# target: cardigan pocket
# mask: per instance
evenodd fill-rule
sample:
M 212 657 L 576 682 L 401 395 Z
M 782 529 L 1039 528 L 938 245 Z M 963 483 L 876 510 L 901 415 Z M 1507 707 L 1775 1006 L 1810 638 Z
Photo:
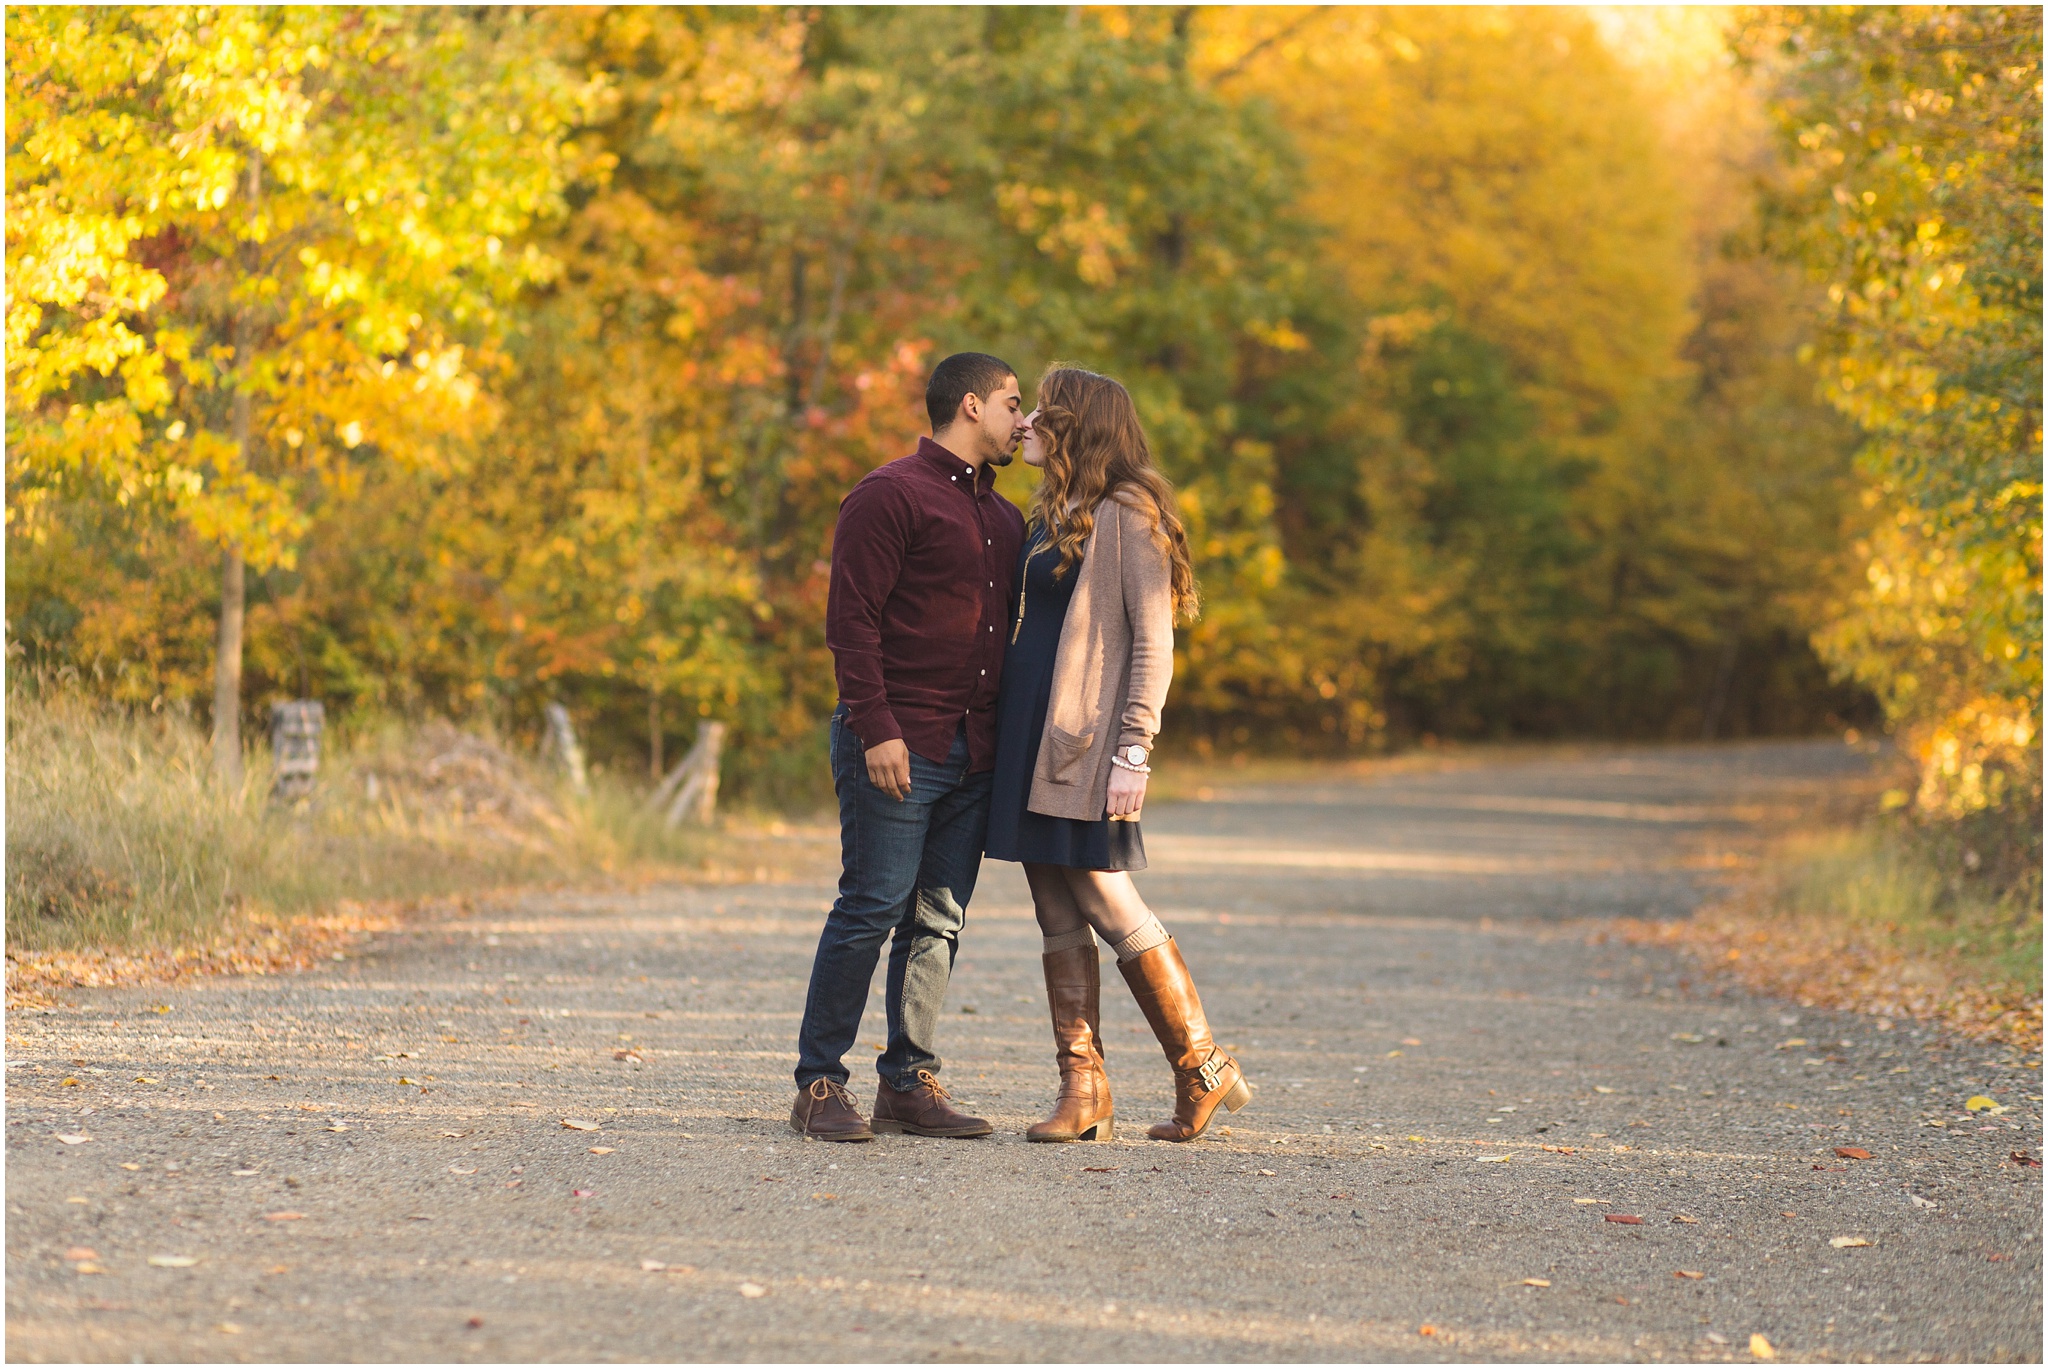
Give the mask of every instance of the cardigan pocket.
M 1048 778 L 1052 783 L 1066 785 L 1079 784 L 1084 777 L 1080 772 L 1085 758 L 1095 738 L 1093 733 L 1077 735 L 1049 723 L 1047 729 L 1049 752 Z

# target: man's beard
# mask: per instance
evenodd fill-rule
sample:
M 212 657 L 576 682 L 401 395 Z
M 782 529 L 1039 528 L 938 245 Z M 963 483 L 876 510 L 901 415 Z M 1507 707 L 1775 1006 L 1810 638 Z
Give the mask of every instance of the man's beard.
M 1008 449 L 1003 449 L 988 463 L 998 468 L 1007 467 L 1015 458 L 1015 453 Z

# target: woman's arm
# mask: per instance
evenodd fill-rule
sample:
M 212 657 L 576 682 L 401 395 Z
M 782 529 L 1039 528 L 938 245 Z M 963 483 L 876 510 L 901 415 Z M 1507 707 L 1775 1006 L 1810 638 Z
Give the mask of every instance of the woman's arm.
M 1135 744 L 1150 749 L 1156 736 L 1173 671 L 1173 610 L 1169 554 L 1154 535 L 1147 511 L 1125 500 L 1145 498 L 1120 494 L 1115 501 L 1119 527 L 1124 603 L 1132 637 L 1128 698 L 1120 723 L 1117 745 L 1121 748 Z

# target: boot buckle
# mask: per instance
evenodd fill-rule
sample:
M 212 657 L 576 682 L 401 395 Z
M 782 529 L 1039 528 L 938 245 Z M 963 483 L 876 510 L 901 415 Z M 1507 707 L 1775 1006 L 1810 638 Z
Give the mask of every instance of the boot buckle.
M 1213 1055 L 1196 1070 L 1205 1093 L 1214 1091 L 1219 1087 L 1223 1068 L 1215 1056 Z

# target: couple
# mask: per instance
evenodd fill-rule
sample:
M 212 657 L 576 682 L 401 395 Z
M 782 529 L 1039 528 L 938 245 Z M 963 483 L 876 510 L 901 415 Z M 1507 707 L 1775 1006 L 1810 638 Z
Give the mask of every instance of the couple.
M 982 856 L 1023 862 L 1040 929 L 1061 1087 L 1051 1115 L 1025 1132 L 1030 1141 L 1112 1140 L 1115 1122 L 1100 1040 L 1098 934 L 1108 945 L 1173 1069 L 1175 1114 L 1148 1129 L 1154 1139 L 1183 1142 L 1201 1136 L 1219 1104 L 1235 1111 L 1252 1097 L 1237 1061 L 1215 1045 L 1180 950 L 1134 889 L 1129 872 L 1146 868 L 1139 822 L 1151 749 L 1171 675 L 1173 618 L 1195 610 L 1196 586 L 1170 486 L 1155 468 L 1131 395 L 1115 379 L 1057 365 L 1040 380 L 1037 409 L 1025 415 L 1015 371 L 991 355 L 964 352 L 941 361 L 926 386 L 932 433 L 914 452 L 867 475 L 842 502 L 833 547 L 826 628 L 840 697 L 829 727 L 844 872 L 816 954 L 800 1032 L 792 1129 L 824 1141 L 865 1141 L 878 1132 L 940 1137 L 983 1137 L 992 1125 L 955 1109 L 938 1078 L 935 1031 Z M 854 1044 L 883 939 L 892 937 L 886 985 L 888 1031 L 871 1124 L 848 1091 L 843 1056 Z M 992 486 L 1020 442 L 1026 463 L 1044 472 L 1028 523 Z

